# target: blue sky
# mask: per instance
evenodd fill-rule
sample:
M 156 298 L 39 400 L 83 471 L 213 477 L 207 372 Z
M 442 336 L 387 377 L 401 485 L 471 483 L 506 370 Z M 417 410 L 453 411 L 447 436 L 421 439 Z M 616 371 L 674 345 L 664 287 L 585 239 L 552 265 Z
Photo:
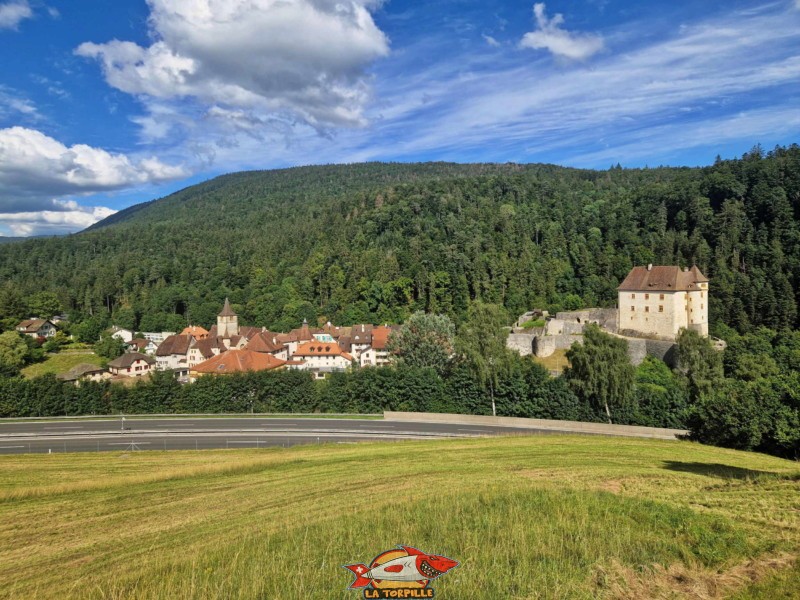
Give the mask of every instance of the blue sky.
M 710 2 L 703 0 L 674 2 L 603 0 L 552 0 L 545 3 L 491 0 L 281 0 L 0 0 L 0 235 L 62 234 L 79 230 L 123 207 L 157 197 L 225 172 L 308 164 L 370 161 L 546 162 L 581 167 L 711 164 L 715 156 L 737 157 L 757 143 L 765 147 L 800 142 L 800 0 Z

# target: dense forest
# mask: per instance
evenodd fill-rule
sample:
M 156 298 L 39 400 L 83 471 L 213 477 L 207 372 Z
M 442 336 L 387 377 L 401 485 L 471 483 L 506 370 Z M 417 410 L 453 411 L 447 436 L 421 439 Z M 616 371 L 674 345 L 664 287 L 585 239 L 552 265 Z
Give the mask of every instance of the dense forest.
M 487 164 L 368 164 L 308 167 L 227 175 L 119 213 L 84 232 L 66 237 L 0 244 L 0 317 L 6 324 L 53 307 L 69 313 L 75 322 L 90 318 L 140 330 L 174 330 L 188 323 L 212 325 L 224 297 L 229 295 L 243 322 L 285 331 L 303 321 L 330 320 L 343 325 L 359 322 L 400 322 L 417 309 L 446 314 L 461 323 L 470 299 L 504 305 L 512 316 L 534 307 L 556 309 L 615 305 L 617 286 L 634 264 L 697 264 L 711 279 L 710 316 L 713 328 L 723 324 L 745 334 L 763 325 L 775 330 L 797 327 L 800 296 L 800 147 L 795 145 L 766 152 L 757 147 L 738 160 L 720 160 L 706 168 L 578 170 L 547 165 Z

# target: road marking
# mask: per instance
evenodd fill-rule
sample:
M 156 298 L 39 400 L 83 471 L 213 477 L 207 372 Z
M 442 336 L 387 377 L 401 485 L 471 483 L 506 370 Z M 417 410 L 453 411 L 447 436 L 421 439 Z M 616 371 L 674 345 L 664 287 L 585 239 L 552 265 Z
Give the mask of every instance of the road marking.
M 195 425 L 195 423 L 175 423 L 177 424 L 163 425 L 156 425 L 155 427 L 159 428 L 163 428 L 178 427 Z
M 479 430 L 475 429 L 469 429 L 459 428 L 456 430 L 460 431 L 473 432 L 484 433 L 488 433 L 487 430 L 483 429 Z
M 54 430 L 67 429 L 83 429 L 83 426 L 54 426 L 52 427 L 44 427 L 43 429 L 47 430 L 50 429 Z
M 0 446 L 0 449 L 12 449 L 21 448 L 25 448 L 25 446 Z
M 227 440 L 227 443 L 241 444 L 245 444 L 260 443 L 260 440 L 246 440 L 242 441 L 232 440 Z
M 112 443 L 108 442 L 105 444 L 110 445 L 122 445 L 126 446 L 137 445 L 148 445 L 152 442 L 132 442 L 116 443 Z

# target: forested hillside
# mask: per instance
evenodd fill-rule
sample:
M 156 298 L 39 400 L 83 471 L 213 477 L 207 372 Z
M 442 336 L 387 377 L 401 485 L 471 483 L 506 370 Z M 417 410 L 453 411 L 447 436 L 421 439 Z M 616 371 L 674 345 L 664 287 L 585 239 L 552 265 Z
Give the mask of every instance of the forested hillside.
M 0 245 L 0 319 L 29 317 L 32 297 L 41 300 L 43 290 L 55 293 L 61 308 L 79 319 L 110 314 L 118 325 L 144 330 L 176 329 L 189 322 L 210 325 L 227 295 L 245 323 L 284 330 L 321 317 L 339 323 L 401 321 L 415 309 L 446 313 L 461 320 L 470 298 L 504 304 L 512 315 L 534 307 L 566 308 L 615 304 L 616 287 L 634 264 L 696 264 L 712 279 L 710 313 L 712 324 L 724 323 L 744 332 L 762 324 L 774 329 L 797 328 L 800 296 L 800 146 L 763 152 L 758 147 L 739 160 L 719 161 L 707 168 L 578 170 L 545 165 L 369 164 L 311 167 L 227 175 L 120 213 L 81 234 Z

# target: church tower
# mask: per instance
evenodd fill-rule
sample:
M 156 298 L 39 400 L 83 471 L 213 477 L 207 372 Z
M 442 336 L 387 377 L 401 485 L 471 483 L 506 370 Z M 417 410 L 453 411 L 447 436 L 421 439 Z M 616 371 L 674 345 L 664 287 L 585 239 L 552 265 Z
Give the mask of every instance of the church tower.
M 239 335 L 238 317 L 231 307 L 228 298 L 226 298 L 223 309 L 217 318 L 217 336 L 224 338 L 229 338 Z

